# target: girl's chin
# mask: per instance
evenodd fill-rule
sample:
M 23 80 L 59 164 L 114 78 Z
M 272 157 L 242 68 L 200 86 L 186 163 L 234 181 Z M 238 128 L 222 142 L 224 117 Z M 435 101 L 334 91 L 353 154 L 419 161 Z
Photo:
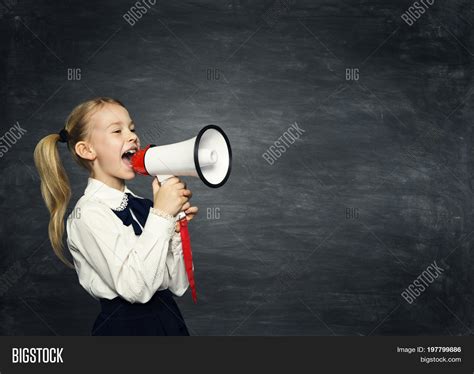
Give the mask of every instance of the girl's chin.
M 135 178 L 135 174 L 134 174 L 130 176 L 125 176 L 121 179 L 127 180 L 131 180 Z

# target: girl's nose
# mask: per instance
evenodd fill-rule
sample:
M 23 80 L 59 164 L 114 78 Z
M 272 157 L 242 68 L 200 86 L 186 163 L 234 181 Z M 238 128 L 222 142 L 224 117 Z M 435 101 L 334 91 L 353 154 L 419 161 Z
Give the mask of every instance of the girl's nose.
M 129 131 L 129 141 L 134 141 L 138 139 L 138 137 L 136 133 L 131 131 Z

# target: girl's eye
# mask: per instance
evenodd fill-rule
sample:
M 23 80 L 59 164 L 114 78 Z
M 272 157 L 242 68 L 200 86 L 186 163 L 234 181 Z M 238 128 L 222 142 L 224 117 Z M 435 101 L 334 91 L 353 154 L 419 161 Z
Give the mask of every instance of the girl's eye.
M 113 131 L 113 133 L 121 133 L 121 129 L 116 129 L 118 130 Z M 136 130 L 134 129 L 130 129 L 131 132 L 136 132 Z

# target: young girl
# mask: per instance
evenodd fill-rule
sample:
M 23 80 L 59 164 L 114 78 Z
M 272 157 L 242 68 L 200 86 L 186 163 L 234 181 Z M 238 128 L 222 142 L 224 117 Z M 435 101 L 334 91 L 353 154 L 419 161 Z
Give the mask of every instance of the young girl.
M 64 217 L 71 193 L 69 181 L 59 157 L 58 142 L 65 142 L 74 159 L 89 171 L 88 183 L 83 196 L 79 199 L 66 224 L 67 242 L 80 283 L 90 295 L 100 301 L 101 311 L 92 328 L 92 335 L 190 335 L 173 295 L 182 296 L 189 284 L 184 264 L 179 229 L 175 216 L 181 211 L 185 211 L 188 220 L 192 219 L 199 209 L 189 204 L 192 194 L 178 178 L 173 177 L 161 186 L 155 177 L 152 184 L 153 201 L 139 197 L 126 187 L 125 181 L 133 179 L 135 174 L 130 162 L 131 155 L 141 147 L 135 131 L 135 126 L 123 104 L 117 100 L 108 98 L 97 98 L 78 105 L 70 114 L 63 129 L 59 133 L 46 136 L 37 145 L 34 153 L 35 163 L 40 175 L 42 195 L 50 213 L 49 236 L 54 252 L 69 267 L 73 267 L 63 254 Z

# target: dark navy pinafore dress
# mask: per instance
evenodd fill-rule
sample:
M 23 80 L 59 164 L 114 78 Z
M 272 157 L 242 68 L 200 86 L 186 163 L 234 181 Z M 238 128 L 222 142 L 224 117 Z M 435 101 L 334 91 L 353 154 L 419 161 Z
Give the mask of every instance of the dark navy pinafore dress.
M 93 325 L 91 335 L 96 336 L 161 336 L 165 335 L 178 336 L 187 336 L 189 333 L 181 313 L 174 299 L 174 295 L 169 289 L 156 291 L 152 298 L 146 303 L 131 303 L 121 297 L 117 297 L 111 300 L 105 299 L 99 299 L 101 310 Z M 133 220 L 129 209 L 132 209 L 135 216 L 144 227 L 148 215 L 149 209 L 153 205 L 152 200 L 137 198 L 127 192 L 128 198 L 128 204 L 125 210 L 120 211 L 112 210 L 123 222 L 127 226 L 132 224 L 136 234 L 141 234 L 141 227 Z

